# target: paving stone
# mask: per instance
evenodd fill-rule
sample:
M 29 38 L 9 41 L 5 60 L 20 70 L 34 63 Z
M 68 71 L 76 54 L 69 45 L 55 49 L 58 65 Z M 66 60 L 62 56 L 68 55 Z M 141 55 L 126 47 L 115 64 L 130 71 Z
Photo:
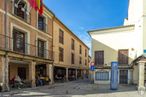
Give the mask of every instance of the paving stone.
M 2 97 L 146 97 L 146 92 L 144 95 L 140 95 L 136 89 L 135 86 L 124 85 L 120 85 L 118 90 L 112 91 L 114 90 L 110 90 L 110 86 L 108 85 L 103 85 L 91 84 L 90 81 L 86 81 L 78 80 L 80 81 L 76 81 L 64 83 L 57 83 L 53 85 L 40 87 L 25 89 L 16 90 L 9 92 L 5 92 Z

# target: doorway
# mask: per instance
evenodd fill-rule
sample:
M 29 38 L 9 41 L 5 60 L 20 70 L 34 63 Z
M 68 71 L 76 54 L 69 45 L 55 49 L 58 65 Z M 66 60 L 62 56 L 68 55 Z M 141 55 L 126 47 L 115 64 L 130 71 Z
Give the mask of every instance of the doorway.
M 119 76 L 120 82 L 118 83 L 123 84 L 128 84 L 128 70 L 120 70 L 120 78 Z

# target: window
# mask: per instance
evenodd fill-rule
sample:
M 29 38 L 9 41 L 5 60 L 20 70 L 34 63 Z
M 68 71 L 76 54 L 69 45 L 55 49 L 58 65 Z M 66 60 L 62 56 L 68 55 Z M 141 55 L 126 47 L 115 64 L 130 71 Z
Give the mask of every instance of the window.
M 38 39 L 38 56 L 41 57 L 45 57 L 45 41 Z
M 60 47 L 59 48 L 59 61 L 64 61 L 64 49 Z
M 45 21 L 46 21 L 45 17 L 38 14 L 38 29 L 42 31 L 46 32 L 46 26 Z
M 71 49 L 74 50 L 75 48 L 75 40 L 73 39 L 71 39 Z
M 80 44 L 80 51 L 79 49 L 81 55 L 82 53 L 82 46 Z
M 25 34 L 22 32 L 15 29 L 13 31 L 13 50 L 21 53 L 25 53 Z
M 87 49 L 85 49 L 85 57 L 87 57 Z
M 85 58 L 85 65 L 87 65 L 87 60 Z
M 27 19 L 27 13 L 26 15 L 27 10 L 27 6 L 26 2 L 23 1 L 25 0 L 21 0 L 19 3 L 19 0 L 15 0 L 14 13 L 16 15 L 22 18 L 23 19 Z M 18 2 L 18 7 L 17 5 Z
M 102 66 L 104 63 L 104 51 L 95 51 L 95 65 L 97 65 Z
M 71 53 L 71 63 L 74 64 L 74 53 Z
M 119 50 L 118 53 L 118 60 L 119 64 L 128 64 L 128 50 L 127 49 L 125 50 Z
M 101 72 L 97 71 L 95 74 L 95 80 L 106 81 L 110 80 L 109 79 L 109 72 Z
M 59 31 L 59 43 L 64 44 L 64 33 L 60 28 Z
M 80 57 L 79 60 L 79 64 L 82 64 L 82 57 Z

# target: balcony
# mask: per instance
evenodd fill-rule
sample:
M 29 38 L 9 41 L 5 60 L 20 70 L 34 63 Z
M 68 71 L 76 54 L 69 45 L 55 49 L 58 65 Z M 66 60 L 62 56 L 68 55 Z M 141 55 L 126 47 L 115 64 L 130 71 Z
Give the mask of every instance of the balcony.
M 53 51 L 51 50 L 44 49 L 43 51 L 39 51 L 37 46 L 32 44 L 28 44 L 28 43 L 23 44 L 23 47 L 18 45 L 21 45 L 19 43 L 15 43 L 15 45 L 17 45 L 17 49 L 16 50 L 16 46 L 14 46 L 13 43 L 13 38 L 5 36 L 5 35 L 0 34 L 0 50 L 7 51 L 5 50 L 9 51 L 23 55 L 28 55 L 29 56 L 36 57 L 40 58 L 53 60 Z M 5 45 L 6 44 L 8 45 Z
M 16 17 L 23 21 L 27 23 L 30 23 L 30 20 L 31 18 L 28 11 L 27 10 L 24 6 L 16 5 L 18 4 L 13 4 L 14 8 L 14 12 L 12 9 L 12 14 Z

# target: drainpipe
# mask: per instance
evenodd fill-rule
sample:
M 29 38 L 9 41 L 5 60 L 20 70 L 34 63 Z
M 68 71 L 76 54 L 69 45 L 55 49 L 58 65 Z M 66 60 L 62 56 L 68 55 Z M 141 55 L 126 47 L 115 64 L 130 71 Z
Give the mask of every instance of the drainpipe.
M 8 53 L 7 55 L 8 47 L 8 28 L 7 30 L 8 26 L 8 18 L 7 14 L 8 16 L 8 11 L 7 7 L 9 2 L 9 0 L 4 0 L 5 2 L 5 14 L 4 21 L 5 25 L 4 23 L 5 38 L 5 51 L 6 49 L 5 57 L 5 61 L 4 65 L 5 63 L 4 68 L 4 89 L 5 91 L 9 91 L 9 87 L 8 78 L 8 67 L 9 69 L 8 62 Z

